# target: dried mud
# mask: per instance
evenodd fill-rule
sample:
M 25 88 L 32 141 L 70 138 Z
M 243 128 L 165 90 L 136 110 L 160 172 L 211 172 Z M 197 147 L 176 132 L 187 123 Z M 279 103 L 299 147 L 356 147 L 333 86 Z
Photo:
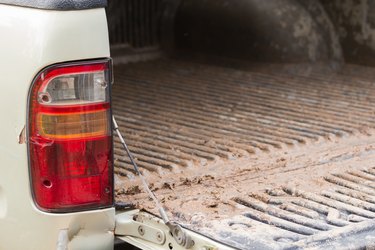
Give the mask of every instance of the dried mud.
M 284 187 L 291 186 L 307 191 L 318 193 L 329 188 L 329 183 L 323 178 L 331 173 L 343 173 L 348 171 L 374 167 L 375 156 L 375 136 L 359 134 L 348 137 L 333 137 L 329 140 L 323 139 L 317 142 L 313 142 L 303 146 L 260 154 L 232 161 L 228 160 L 210 164 L 204 167 L 198 165 L 189 167 L 178 173 L 172 173 L 161 175 L 156 174 L 148 175 L 147 179 L 150 184 L 151 188 L 173 219 L 201 230 L 200 226 L 210 221 L 228 219 L 241 213 L 241 209 L 233 200 L 233 198 L 266 193 L 273 195 L 278 192 Z M 139 207 L 157 214 L 154 204 L 145 193 L 138 177 L 131 180 L 124 176 L 116 175 L 116 200 L 121 201 L 132 202 Z
M 257 65 L 242 70 L 166 59 L 159 61 L 138 64 L 118 69 L 117 81 L 123 81 L 113 88 L 114 113 L 144 175 L 170 217 L 188 227 L 237 247 L 245 249 L 255 241 L 267 247 L 271 244 L 297 243 L 309 236 L 337 235 L 344 228 L 352 228 L 375 217 L 375 132 L 374 120 L 375 72 L 370 68 L 348 65 L 339 73 L 319 68 L 307 68 L 295 69 L 266 65 Z M 157 214 L 154 204 L 144 191 L 141 183 L 116 139 L 115 144 L 115 171 L 116 201 Z

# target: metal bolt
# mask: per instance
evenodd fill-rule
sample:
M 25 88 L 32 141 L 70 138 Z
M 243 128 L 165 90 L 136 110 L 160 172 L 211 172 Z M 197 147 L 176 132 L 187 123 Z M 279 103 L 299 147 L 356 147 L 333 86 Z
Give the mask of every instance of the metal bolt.
M 162 242 L 163 238 L 161 233 L 159 232 L 157 232 L 156 236 L 158 241 L 161 242 Z
M 143 227 L 144 226 L 139 226 L 138 228 L 138 232 L 142 237 L 145 233 L 145 231 Z

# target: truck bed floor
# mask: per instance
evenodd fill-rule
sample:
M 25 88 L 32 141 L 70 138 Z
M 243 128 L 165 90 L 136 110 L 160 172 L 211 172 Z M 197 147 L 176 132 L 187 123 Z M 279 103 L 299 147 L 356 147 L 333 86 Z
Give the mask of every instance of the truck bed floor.
M 268 65 L 255 65 L 242 69 L 169 59 L 152 61 L 115 67 L 115 82 L 113 90 L 113 110 L 121 129 L 143 172 L 172 218 L 182 222 L 188 227 L 239 248 L 281 248 L 315 246 L 335 247 L 346 246 L 360 247 L 375 243 L 375 125 L 375 69 L 345 64 L 339 72 L 328 71 L 324 67 L 297 69 L 292 66 Z M 144 192 L 116 137 L 115 147 L 116 200 L 131 202 L 136 206 L 156 213 L 153 205 Z M 360 236 L 363 241 L 351 240 L 350 235 Z

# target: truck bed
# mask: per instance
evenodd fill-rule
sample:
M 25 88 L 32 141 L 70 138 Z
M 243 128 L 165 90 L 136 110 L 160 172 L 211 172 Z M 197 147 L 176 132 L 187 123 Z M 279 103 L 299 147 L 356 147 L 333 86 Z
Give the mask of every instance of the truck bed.
M 305 66 L 258 64 L 241 67 L 220 63 L 215 65 L 195 61 L 162 58 L 158 60 L 115 66 L 115 83 L 113 89 L 113 109 L 121 130 L 153 190 L 169 213 L 170 217 L 180 222 L 185 226 L 223 242 L 242 249 L 260 248 L 267 249 L 310 247 L 316 246 L 329 248 L 370 246 L 375 244 L 375 122 L 375 72 L 373 68 L 344 64 L 340 70 L 331 70 L 324 66 Z M 156 209 L 143 190 L 117 138 L 115 138 L 115 164 L 116 200 L 156 213 Z

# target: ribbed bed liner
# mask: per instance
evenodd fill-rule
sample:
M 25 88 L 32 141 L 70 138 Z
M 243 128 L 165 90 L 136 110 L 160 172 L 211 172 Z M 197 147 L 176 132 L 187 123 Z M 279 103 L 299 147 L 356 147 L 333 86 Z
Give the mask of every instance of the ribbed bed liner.
M 115 67 L 115 84 L 113 90 L 113 108 L 118 122 L 141 168 L 172 217 L 182 222 L 187 226 L 237 247 L 247 249 L 255 247 L 280 248 L 316 246 L 334 247 L 345 246 L 350 243 L 354 248 L 374 244 L 375 192 L 375 139 L 372 135 L 375 117 L 375 71 L 371 68 L 347 65 L 337 72 L 333 72 L 323 67 L 298 69 L 291 66 L 269 65 L 254 65 L 241 69 L 168 59 L 159 60 Z M 127 158 L 116 138 L 115 143 L 115 161 L 117 200 L 130 201 L 140 207 L 153 211 L 153 206 L 141 189 Z M 349 237 L 362 236 L 363 241 L 359 242 Z

